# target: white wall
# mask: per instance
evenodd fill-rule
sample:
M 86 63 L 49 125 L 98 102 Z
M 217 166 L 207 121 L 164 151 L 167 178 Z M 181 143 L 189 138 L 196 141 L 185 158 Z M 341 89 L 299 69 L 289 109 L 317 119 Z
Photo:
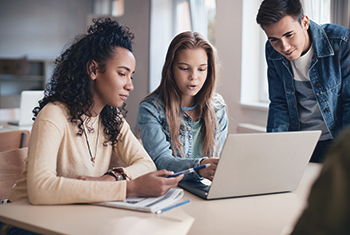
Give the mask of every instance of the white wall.
M 216 45 L 221 65 L 220 76 L 217 91 L 222 94 L 228 106 L 229 122 L 229 133 L 236 133 L 237 129 L 238 123 L 249 123 L 257 125 L 266 126 L 267 112 L 266 108 L 253 107 L 240 104 L 241 90 L 242 64 L 241 65 L 242 51 L 242 18 L 243 0 L 217 0 L 217 10 L 216 33 Z
M 149 48 L 150 42 L 150 18 L 151 0 L 125 0 L 125 9 L 124 16 L 120 17 L 120 20 L 130 27 L 135 34 L 135 38 L 133 48 L 134 53 L 136 60 L 136 71 L 134 76 L 133 82 L 135 89 L 131 92 L 129 97 L 126 103 L 127 104 L 126 108 L 129 111 L 127 115 L 127 120 L 129 123 L 132 130 L 135 131 L 134 128 L 136 123 L 136 119 L 138 107 L 139 102 L 148 94 L 149 84 L 149 56 L 150 52 Z

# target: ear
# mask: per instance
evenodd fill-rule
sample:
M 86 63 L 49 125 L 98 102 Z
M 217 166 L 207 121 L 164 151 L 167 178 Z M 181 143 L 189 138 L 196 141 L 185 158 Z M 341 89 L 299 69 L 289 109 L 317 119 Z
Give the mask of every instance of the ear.
M 87 65 L 87 72 L 91 79 L 94 80 L 97 78 L 97 70 L 98 66 L 97 62 L 96 62 L 94 60 L 90 61 Z
M 309 20 L 308 16 L 304 15 L 301 21 L 301 22 L 303 29 L 307 31 L 309 27 Z

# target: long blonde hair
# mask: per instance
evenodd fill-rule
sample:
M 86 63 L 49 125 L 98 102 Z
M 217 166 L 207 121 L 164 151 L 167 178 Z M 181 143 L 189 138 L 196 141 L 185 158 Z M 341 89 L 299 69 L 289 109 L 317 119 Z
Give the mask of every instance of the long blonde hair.
M 179 136 L 179 132 L 182 118 L 183 116 L 181 108 L 181 92 L 176 84 L 172 67 L 177 54 L 180 50 L 187 49 L 192 49 L 203 48 L 206 52 L 208 59 L 208 71 L 206 81 L 201 89 L 194 98 L 194 102 L 198 104 L 196 108 L 198 111 L 199 117 L 202 117 L 203 123 L 201 131 L 202 137 L 202 151 L 205 156 L 211 157 L 215 148 L 218 155 L 215 134 L 216 134 L 215 130 L 219 131 L 217 118 L 214 108 L 211 103 L 212 98 L 216 87 L 217 75 L 216 53 L 213 48 L 199 33 L 187 31 L 179 34 L 173 39 L 168 49 L 162 72 L 162 77 L 161 82 L 157 89 L 150 94 L 146 98 L 155 93 L 159 94 L 160 99 L 164 102 L 166 111 L 166 117 L 170 132 L 171 138 L 171 144 L 175 157 L 177 156 L 177 150 L 183 155 L 183 151 Z

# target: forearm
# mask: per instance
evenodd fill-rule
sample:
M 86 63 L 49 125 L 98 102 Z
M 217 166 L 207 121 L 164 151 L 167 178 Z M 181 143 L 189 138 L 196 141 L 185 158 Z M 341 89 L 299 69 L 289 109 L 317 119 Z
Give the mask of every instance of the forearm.
M 185 158 L 176 157 L 168 155 L 163 155 L 160 157 L 156 158 L 155 163 L 157 166 L 158 170 L 165 169 L 169 171 L 177 172 L 181 171 L 198 166 L 200 162 L 202 159 L 201 158 L 197 159 Z M 187 174 L 184 176 L 184 180 L 201 180 L 201 176 L 196 172 L 192 172 L 194 173 Z
M 88 203 L 104 201 L 108 201 L 125 200 L 126 196 L 126 181 L 110 181 L 106 182 L 100 181 L 87 181 L 75 179 L 71 179 L 62 177 L 50 177 L 48 178 L 42 177 L 35 180 L 38 184 L 31 184 L 28 177 L 28 193 L 29 201 L 33 204 L 60 204 L 83 203 Z

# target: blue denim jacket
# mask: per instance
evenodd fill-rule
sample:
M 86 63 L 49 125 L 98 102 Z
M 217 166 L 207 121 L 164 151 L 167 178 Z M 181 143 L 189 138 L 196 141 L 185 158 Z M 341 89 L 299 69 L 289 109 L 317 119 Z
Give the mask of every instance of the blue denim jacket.
M 140 103 L 138 112 L 137 123 L 140 133 L 142 141 L 144 147 L 155 163 L 158 169 L 165 169 L 176 172 L 184 170 L 189 168 L 198 166 L 202 158 L 192 158 L 192 145 L 194 144 L 192 138 L 192 118 L 183 113 L 183 118 L 181 122 L 181 127 L 180 136 L 183 147 L 184 156 L 177 150 L 177 157 L 174 157 L 172 148 L 171 147 L 171 138 L 168 125 L 166 120 L 165 107 L 162 101 L 158 99 L 159 95 L 154 93 L 152 96 Z M 226 112 L 226 105 L 223 99 L 219 94 L 215 94 L 212 100 L 212 103 L 216 113 L 219 125 L 220 133 L 216 132 L 216 139 L 220 154 L 227 135 L 228 119 Z M 198 180 L 202 179 L 199 174 L 195 173 L 185 174 L 184 179 Z
M 344 27 L 332 24 L 326 24 L 321 26 L 310 20 L 310 27 L 314 53 L 309 72 L 311 85 L 316 97 L 317 102 L 327 127 L 334 138 L 341 129 L 350 123 L 350 76 L 349 29 Z M 290 61 L 273 49 L 272 45 L 268 41 L 265 48 L 268 71 L 269 93 L 270 102 L 267 127 L 267 132 L 296 131 L 300 130 L 299 116 L 298 112 L 293 73 Z

